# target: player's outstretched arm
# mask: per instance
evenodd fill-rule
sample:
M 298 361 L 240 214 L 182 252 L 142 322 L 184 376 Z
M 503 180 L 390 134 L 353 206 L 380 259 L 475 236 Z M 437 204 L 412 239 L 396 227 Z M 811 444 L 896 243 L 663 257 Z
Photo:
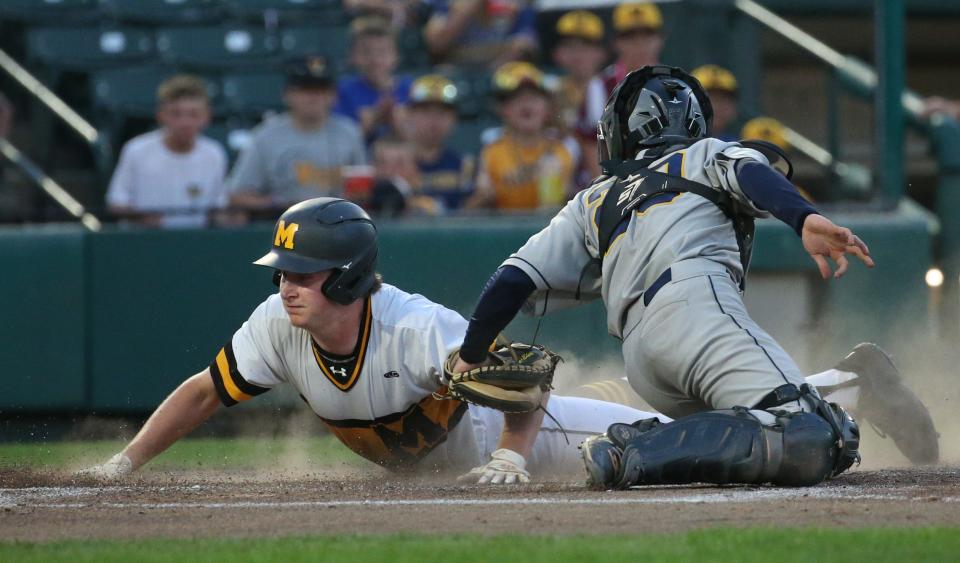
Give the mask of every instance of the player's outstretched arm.
M 838 226 L 824 216 L 817 214 L 810 214 L 804 219 L 801 235 L 804 248 L 816 263 L 823 279 L 828 279 L 831 274 L 831 268 L 827 261 L 827 257 L 834 261 L 837 267 L 832 276 L 839 279 L 846 271 L 848 266 L 847 254 L 857 257 L 869 267 L 873 267 L 874 263 L 866 244 L 848 228 Z
M 475 468 L 458 478 L 459 482 L 497 485 L 502 484 L 522 484 L 530 482 L 530 474 L 526 468 L 526 461 L 533 449 L 545 412 L 541 409 L 524 413 L 504 413 L 504 426 L 495 451 L 491 455 L 491 460 L 484 465 Z M 546 404 L 550 394 L 545 392 L 541 404 Z
M 80 471 L 80 475 L 101 478 L 115 478 L 124 476 L 148 462 L 210 417 L 221 404 L 208 368 L 188 379 L 167 397 L 150 417 L 136 436 L 121 453 L 117 454 L 105 463 Z

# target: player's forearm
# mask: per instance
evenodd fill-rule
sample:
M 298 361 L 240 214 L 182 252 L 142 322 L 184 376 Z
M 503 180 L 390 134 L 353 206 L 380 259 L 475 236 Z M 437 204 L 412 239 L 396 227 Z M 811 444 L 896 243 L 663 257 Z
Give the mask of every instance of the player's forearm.
M 514 266 L 504 266 L 497 270 L 488 281 L 471 318 L 460 352 L 460 358 L 470 364 L 482 362 L 486 356 L 487 349 L 497 336 L 519 312 L 523 304 L 536 287 L 528 275 Z
M 817 213 L 816 208 L 808 202 L 784 176 L 767 165 L 752 161 L 746 161 L 737 168 L 737 179 L 741 189 L 746 196 L 761 209 L 768 211 L 776 218 L 791 226 L 799 236 L 801 232 L 804 221 L 808 215 Z
M 192 377 L 183 383 L 169 396 L 163 402 L 150 417 L 138 434 L 122 452 L 132 461 L 134 468 L 144 465 L 210 417 L 218 409 L 220 402 L 211 383 L 203 380 L 210 380 L 210 374 L 203 372 Z
M 539 409 L 534 411 L 525 413 L 504 413 L 505 419 L 504 428 L 498 443 L 498 447 L 511 450 L 527 458 L 531 453 L 543 420 L 544 411 Z M 545 394 L 542 402 L 546 403 L 550 394 Z

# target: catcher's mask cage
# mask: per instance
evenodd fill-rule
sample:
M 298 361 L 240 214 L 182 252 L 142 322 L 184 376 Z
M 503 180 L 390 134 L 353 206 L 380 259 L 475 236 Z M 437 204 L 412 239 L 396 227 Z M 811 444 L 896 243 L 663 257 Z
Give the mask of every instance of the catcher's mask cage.
M 270 251 L 253 263 L 276 269 L 274 282 L 279 284 L 281 271 L 308 274 L 331 269 L 331 273 L 321 288 L 324 295 L 336 303 L 346 305 L 366 295 L 375 285 L 378 248 L 376 227 L 367 213 L 354 203 L 339 198 L 323 197 L 304 201 L 293 206 L 282 214 L 275 227 L 273 244 Z
M 664 149 L 677 145 L 686 145 L 696 140 L 707 136 L 713 116 L 712 106 L 706 92 L 697 80 L 679 67 L 662 66 L 645 66 L 629 74 L 614 90 L 609 97 L 598 125 L 597 137 L 600 162 L 611 161 L 620 162 L 633 159 L 640 150 L 654 148 Z

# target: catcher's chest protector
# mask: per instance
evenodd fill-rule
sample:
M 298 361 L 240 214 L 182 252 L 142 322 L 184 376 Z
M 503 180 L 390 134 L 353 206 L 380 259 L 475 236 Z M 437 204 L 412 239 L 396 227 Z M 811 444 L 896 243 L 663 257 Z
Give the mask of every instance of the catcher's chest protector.
M 629 220 L 633 211 L 641 206 L 647 199 L 658 194 L 690 192 L 705 198 L 717 205 L 732 222 L 735 231 L 744 273 L 741 289 L 743 289 L 752 253 L 755 227 L 753 217 L 736 211 L 731 198 L 727 192 L 681 177 L 659 172 L 648 168 L 649 160 L 643 159 L 618 163 L 606 162 L 602 163 L 605 170 L 609 170 L 617 177 L 617 181 L 611 186 L 601 205 L 598 215 L 599 262 L 609 249 L 612 235 L 622 221 Z

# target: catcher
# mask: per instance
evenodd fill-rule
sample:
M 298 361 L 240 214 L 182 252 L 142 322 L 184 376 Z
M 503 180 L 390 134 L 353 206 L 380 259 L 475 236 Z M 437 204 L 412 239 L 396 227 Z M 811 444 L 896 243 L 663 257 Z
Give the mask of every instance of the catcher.
M 548 397 L 548 391 L 558 357 L 541 347 L 497 342 L 477 369 L 451 377 L 443 367 L 454 363 L 468 322 L 455 312 L 382 282 L 376 271 L 378 246 L 376 226 L 359 206 L 338 198 L 316 198 L 292 206 L 277 221 L 271 251 L 254 263 L 275 269 L 279 292 L 267 298 L 217 354 L 208 368 L 184 381 L 157 409 L 126 448 L 106 462 L 81 473 L 103 478 L 119 477 L 138 469 L 211 416 L 222 405 L 229 407 L 252 398 L 284 383 L 292 385 L 336 437 L 360 456 L 393 470 L 471 470 L 461 478 L 482 483 L 526 483 L 530 478 L 529 468 L 549 468 L 551 472 L 582 470 L 577 445 L 584 437 L 604 431 L 612 423 L 656 416 L 624 406 L 583 398 Z M 539 424 L 542 417 L 530 412 L 544 405 L 555 419 Z M 571 436 L 568 442 L 558 426 Z

